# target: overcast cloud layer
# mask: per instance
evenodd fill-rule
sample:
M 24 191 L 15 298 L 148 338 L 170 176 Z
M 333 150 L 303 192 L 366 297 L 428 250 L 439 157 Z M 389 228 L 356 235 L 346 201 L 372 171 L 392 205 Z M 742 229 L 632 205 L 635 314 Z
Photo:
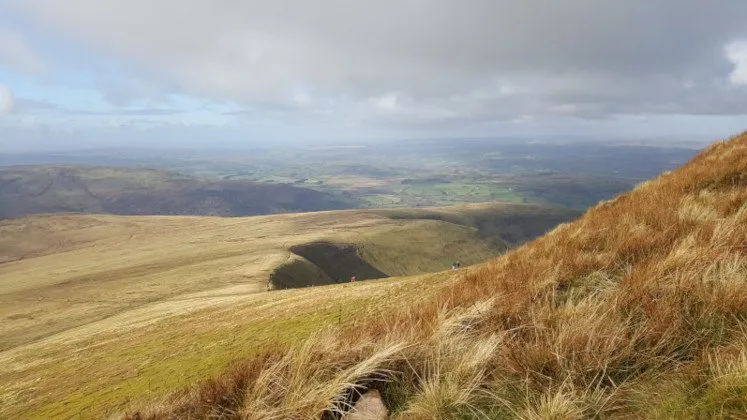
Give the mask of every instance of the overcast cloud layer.
M 74 76 L 55 77 L 76 68 L 95 75 L 95 88 L 114 109 L 138 103 L 165 104 L 176 94 L 207 103 L 230 105 L 221 115 L 291 125 L 309 121 L 405 129 L 416 127 L 460 127 L 480 123 L 538 121 L 548 118 L 598 119 L 625 115 L 646 116 L 669 115 L 747 115 L 747 0 L 563 0 L 388 0 L 366 1 L 328 0 L 309 1 L 195 0 L 0 0 L 0 9 L 15 19 L 0 25 L 0 62 L 16 75 L 75 86 Z M 9 113 L 15 102 L 19 109 L 25 95 L 0 78 L 15 95 L 0 86 L 0 113 Z M 74 52 L 69 58 L 50 52 L 47 40 L 57 40 Z

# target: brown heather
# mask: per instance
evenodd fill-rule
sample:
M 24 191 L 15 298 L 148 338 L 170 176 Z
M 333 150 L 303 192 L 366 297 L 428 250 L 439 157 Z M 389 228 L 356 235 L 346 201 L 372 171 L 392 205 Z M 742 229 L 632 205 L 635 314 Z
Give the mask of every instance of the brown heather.
M 272 419 L 340 418 L 364 388 L 378 388 L 394 418 L 422 419 L 475 418 L 566 419 L 589 418 L 747 418 L 747 208 L 747 133 L 710 147 L 680 169 L 643 184 L 609 202 L 601 203 L 575 222 L 559 226 L 545 236 L 481 266 L 463 272 L 427 303 L 361 320 L 352 325 L 320 332 L 300 346 L 274 351 L 236 364 L 222 375 L 133 414 L 129 418 L 157 419 L 178 418 Z

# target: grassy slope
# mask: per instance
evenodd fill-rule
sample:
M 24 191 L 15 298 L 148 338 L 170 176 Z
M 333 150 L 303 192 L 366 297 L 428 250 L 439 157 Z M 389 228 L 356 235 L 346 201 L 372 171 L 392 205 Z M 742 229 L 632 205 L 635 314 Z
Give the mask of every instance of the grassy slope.
M 317 418 L 329 410 L 341 409 L 350 386 L 381 388 L 386 405 L 402 418 L 483 418 L 566 419 L 588 417 L 643 418 L 742 418 L 747 410 L 747 191 L 747 133 L 722 143 L 717 143 L 678 170 L 662 176 L 587 212 L 580 220 L 561 226 L 543 237 L 447 282 L 424 303 L 387 312 L 387 318 L 334 329 L 294 346 L 247 359 L 215 378 L 140 413 L 147 418 Z
M 241 216 L 297 211 L 313 211 L 338 209 L 351 207 L 325 193 L 287 185 L 274 185 L 244 181 L 202 181 L 170 172 L 152 169 L 100 167 L 77 165 L 42 165 L 0 168 L 0 219 L 33 214 L 66 212 L 135 215 L 186 215 Z
M 415 277 L 360 282 L 353 285 L 328 286 L 243 295 L 212 295 L 221 300 L 201 309 L 188 299 L 168 302 L 170 313 L 163 313 L 163 307 L 145 308 L 85 325 L 22 347 L 0 353 L 0 417 L 40 419 L 61 418 L 100 418 L 138 406 L 202 379 L 219 374 L 233 360 L 298 342 L 320 329 L 352 321 L 374 311 L 392 310 L 392 303 L 407 296 L 415 303 L 442 281 L 437 279 L 425 287 Z
M 380 248 L 397 257 L 381 265 L 381 270 L 390 275 L 417 274 L 446 268 L 451 259 L 443 253 L 444 245 L 458 242 L 465 245 L 465 251 L 484 259 L 496 252 L 487 241 L 474 242 L 476 232 L 468 227 L 426 220 L 395 221 L 384 217 L 352 212 L 242 218 L 71 216 L 48 216 L 14 220 L 0 224 L 5 259 L 24 258 L 0 264 L 0 316 L 5 320 L 0 326 L 1 350 L 118 313 L 132 308 L 209 291 L 214 293 L 223 289 L 234 295 L 260 292 L 266 290 L 269 273 L 289 258 L 288 248 L 296 244 L 323 240 L 357 243 L 374 250 Z M 397 263 L 406 259 L 415 262 L 415 266 Z M 412 245 L 420 251 L 407 252 Z
M 493 204 L 462 209 L 422 210 L 420 220 L 414 212 L 407 218 L 395 218 L 383 211 L 349 211 L 236 218 L 178 217 L 129 217 L 98 215 L 36 216 L 0 222 L 0 397 L 0 417 L 24 414 L 41 418 L 55 416 L 96 415 L 125 406 L 129 399 L 162 394 L 223 369 L 228 361 L 300 338 L 321 327 L 348 319 L 375 301 L 380 311 L 395 294 L 416 300 L 441 280 L 436 278 L 423 285 L 412 279 L 369 282 L 364 284 L 265 293 L 269 274 L 288 259 L 293 245 L 324 241 L 357 245 L 364 260 L 392 277 L 445 270 L 458 251 L 467 263 L 481 261 L 506 248 L 502 236 L 513 239 L 516 227 L 507 223 L 505 232 L 481 230 L 467 223 L 473 213 L 484 219 L 514 217 L 526 212 L 526 234 L 551 227 L 576 215 L 572 211 L 539 209 L 535 207 Z M 427 218 L 432 212 L 448 213 L 455 217 L 466 217 L 464 225 Z M 83 369 L 96 379 L 77 373 Z

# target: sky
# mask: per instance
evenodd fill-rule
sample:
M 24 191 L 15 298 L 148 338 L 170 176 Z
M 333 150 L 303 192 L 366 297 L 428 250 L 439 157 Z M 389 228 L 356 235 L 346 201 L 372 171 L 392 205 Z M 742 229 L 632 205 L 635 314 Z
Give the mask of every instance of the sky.
M 198 145 L 237 147 L 242 145 L 326 141 L 349 142 L 438 137 L 502 137 L 509 136 L 686 137 L 718 139 L 747 129 L 747 0 L 563 0 L 294 0 L 0 0 L 0 150 L 59 150 L 108 146 L 175 147 Z

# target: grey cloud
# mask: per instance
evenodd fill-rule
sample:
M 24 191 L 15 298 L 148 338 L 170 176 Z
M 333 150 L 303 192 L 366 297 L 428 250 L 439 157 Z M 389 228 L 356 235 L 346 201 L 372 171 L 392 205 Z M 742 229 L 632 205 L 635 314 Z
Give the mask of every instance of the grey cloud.
M 15 100 L 16 110 L 20 113 L 29 113 L 52 112 L 65 112 L 66 110 L 56 104 L 51 103 L 46 101 L 41 101 L 23 98 L 18 98 Z
M 41 101 L 23 98 L 16 98 L 14 101 L 14 108 L 18 113 L 23 114 L 37 115 L 45 113 L 50 114 L 70 116 L 165 116 L 183 114 L 184 110 L 176 108 L 153 108 L 149 107 L 135 108 L 119 108 L 107 111 L 99 111 L 84 109 L 71 109 L 46 101 Z M 0 86 L 0 105 L 2 102 L 2 89 Z
M 579 0 L 470 0 L 383 0 L 368 2 L 337 0 L 306 1 L 178 0 L 80 0 L 73 3 L 63 0 L 6 0 L 31 23 L 53 28 L 111 56 L 132 63 L 163 86 L 215 99 L 233 100 L 249 106 L 289 107 L 295 111 L 346 115 L 353 119 L 424 123 L 445 120 L 509 120 L 524 115 L 576 115 L 593 119 L 617 113 L 746 114 L 743 98 L 746 91 L 732 82 L 738 64 L 727 57 L 726 45 L 747 37 L 747 2 L 743 0 L 641 0 L 619 1 Z M 308 104 L 300 108 L 293 99 L 311 89 Z M 120 93 L 137 95 L 137 89 L 126 89 Z M 318 107 L 332 99 L 339 105 Z
M 3 27 L 0 27 L 0 65 L 7 67 L 16 69 L 36 75 L 42 74 L 47 70 L 47 66 L 45 62 L 36 52 L 25 36 L 18 31 Z
M 102 71 L 98 76 L 97 81 L 97 85 L 102 92 L 104 97 L 108 102 L 117 106 L 127 106 L 137 101 L 144 100 L 166 102 L 170 93 L 174 93 L 171 87 L 166 84 L 151 80 L 146 76 L 141 74 L 131 75 L 124 77 L 108 74 Z
M 14 98 L 12 92 L 4 85 L 0 82 L 0 116 L 7 114 L 13 111 L 15 106 Z
M 73 115 L 111 116 L 137 116 L 141 117 L 148 116 L 165 116 L 176 115 L 184 113 L 184 110 L 173 108 L 138 108 L 136 109 L 118 109 L 110 111 L 100 111 L 78 110 L 67 110 L 66 113 Z

